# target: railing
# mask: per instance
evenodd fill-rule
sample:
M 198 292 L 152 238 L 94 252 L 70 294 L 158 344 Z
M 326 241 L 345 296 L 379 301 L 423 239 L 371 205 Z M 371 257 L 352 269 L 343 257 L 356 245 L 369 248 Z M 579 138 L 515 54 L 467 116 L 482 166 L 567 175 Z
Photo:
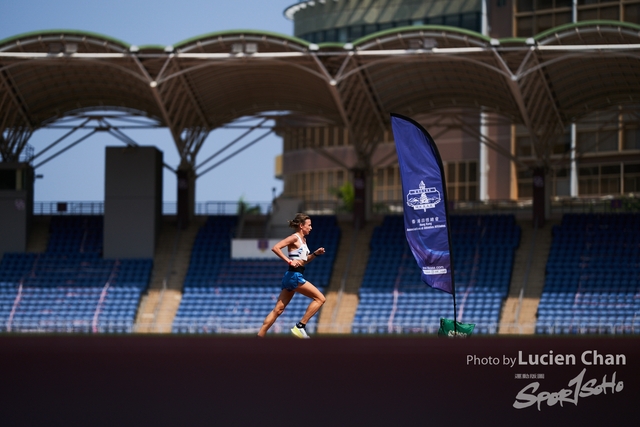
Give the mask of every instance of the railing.
M 572 198 L 568 197 L 554 198 L 551 205 L 552 213 L 562 214 L 567 213 L 612 213 L 635 212 L 640 212 L 640 198 L 632 194 L 628 196 L 613 196 L 591 197 Z
M 310 215 L 331 215 L 341 213 L 346 213 L 348 212 L 341 207 L 341 203 L 337 201 L 327 200 L 321 201 L 305 201 L 303 205 L 303 211 Z
M 33 211 L 34 215 L 104 215 L 104 202 L 100 201 L 72 201 L 70 202 L 34 202 L 34 207 Z M 195 203 L 195 215 L 235 215 L 239 213 L 240 207 L 243 202 L 220 201 L 220 202 L 209 201 Z M 265 214 L 271 211 L 271 202 L 258 202 L 256 203 L 244 204 L 258 214 Z M 177 215 L 177 202 L 165 202 L 162 206 L 162 215 Z
M 34 207 L 33 211 L 34 215 L 103 215 L 104 211 L 104 202 L 99 202 L 83 201 L 81 202 L 34 202 Z
M 550 204 L 551 214 L 578 213 L 609 213 L 640 212 L 640 198 L 633 194 L 622 196 L 580 197 L 553 197 Z M 488 214 L 509 213 L 514 214 L 531 212 L 533 201 L 529 199 L 521 200 L 500 200 L 478 201 L 449 201 L 449 212 L 453 214 Z M 377 202 L 373 207 L 373 212 L 379 214 L 401 214 L 403 210 L 403 202 L 396 200 Z
M 583 197 L 576 198 L 566 197 L 556 197 L 552 199 L 550 207 L 552 215 L 561 215 L 565 213 L 607 213 L 640 212 L 640 198 L 633 194 L 622 196 Z M 453 214 L 488 214 L 507 213 L 514 214 L 531 212 L 532 206 L 532 200 L 522 200 L 458 201 L 449 201 L 449 212 Z M 272 202 L 260 202 L 250 203 L 239 201 L 210 201 L 195 203 L 195 215 L 238 215 L 243 208 L 245 212 L 256 214 L 270 214 L 272 207 Z M 33 214 L 38 215 L 104 215 L 104 201 L 72 201 L 70 202 L 34 202 Z M 330 215 L 350 212 L 343 207 L 341 202 L 329 200 L 323 201 L 304 201 L 303 211 L 311 215 Z M 372 207 L 372 213 L 380 215 L 403 214 L 403 200 L 388 200 L 374 203 Z M 177 202 L 164 202 L 162 208 L 163 215 L 177 215 Z

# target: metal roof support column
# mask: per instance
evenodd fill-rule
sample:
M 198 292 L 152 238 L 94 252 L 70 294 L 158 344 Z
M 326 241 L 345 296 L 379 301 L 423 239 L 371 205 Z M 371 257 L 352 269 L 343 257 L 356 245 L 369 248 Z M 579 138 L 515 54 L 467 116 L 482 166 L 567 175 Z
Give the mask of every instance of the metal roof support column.
M 29 126 L 15 126 L 7 129 L 6 137 L 4 132 L 0 132 L 0 153 L 1 161 L 6 162 L 18 161 L 21 154 L 29 139 L 33 132 L 33 129 Z
M 29 115 L 26 107 L 20 96 L 17 85 L 11 83 L 10 78 L 4 72 L 0 72 L 0 87 L 4 95 L 0 101 L 0 107 L 5 106 L 14 106 L 9 109 L 13 113 L 5 114 L 0 123 L 0 155 L 3 161 L 18 161 L 20 155 L 27 143 L 34 130 L 29 121 Z
M 570 197 L 578 197 L 578 185 L 577 162 L 576 158 L 577 156 L 577 126 L 574 120 L 571 124 L 571 142 L 570 155 L 571 159 L 570 168 Z
M 191 150 L 195 145 L 198 149 L 209 134 L 209 129 L 198 127 L 187 129 L 184 133 L 184 137 L 182 141 L 180 153 L 181 161 L 177 171 L 177 199 L 178 203 L 177 210 L 178 223 L 180 227 L 185 228 L 193 218 L 195 214 L 195 193 L 196 181 L 198 176 L 195 171 L 195 159 L 197 150 Z
M 196 174 L 191 165 L 185 165 L 181 164 L 176 172 L 177 180 L 177 216 L 178 228 L 185 229 L 193 218 L 195 207 L 195 192 Z
M 178 74 L 179 78 L 164 78 L 163 74 L 173 67 L 173 71 L 179 70 L 178 65 L 172 63 L 176 54 L 170 53 L 167 58 L 161 70 L 154 80 L 136 56 L 135 60 L 141 70 L 148 80 L 154 98 L 161 112 L 162 118 L 170 131 L 180 157 L 180 164 L 176 173 L 177 177 L 178 223 L 182 228 L 186 227 L 195 214 L 195 187 L 197 176 L 195 172 L 195 158 L 199 150 L 210 131 L 201 108 L 198 104 L 191 88 L 183 76 Z M 194 126 L 191 120 L 192 116 L 198 117 L 201 123 Z M 158 86 L 162 84 L 162 91 Z
M 335 101 L 349 134 L 349 140 L 356 152 L 358 162 L 351 169 L 355 194 L 354 207 L 354 223 L 358 226 L 362 226 L 372 213 L 372 176 L 371 157 L 377 145 L 383 138 L 385 127 L 381 112 L 382 110 L 378 104 L 376 94 L 372 92 L 373 85 L 367 83 L 364 68 L 359 66 L 350 51 L 340 68 L 339 74 L 343 73 L 349 67 L 357 72 L 348 73 L 348 77 L 343 79 L 334 79 L 316 55 L 312 55 L 326 77 L 329 89 Z
M 550 207 L 550 201 L 545 187 L 541 189 L 540 185 L 545 186 L 549 181 L 549 157 L 552 151 L 552 145 L 557 132 L 563 128 L 562 122 L 558 109 L 548 82 L 539 68 L 533 73 L 524 70 L 531 59 L 534 63 L 533 68 L 539 64 L 535 53 L 535 47 L 532 46 L 520 65 L 517 74 L 513 74 L 500 55 L 494 50 L 497 59 L 503 70 L 510 75 L 506 82 L 518 107 L 524 123 L 528 129 L 538 162 L 534 168 L 533 193 L 539 196 L 533 198 L 533 210 L 534 220 L 542 224 L 549 213 Z M 543 206 L 537 205 L 543 202 Z

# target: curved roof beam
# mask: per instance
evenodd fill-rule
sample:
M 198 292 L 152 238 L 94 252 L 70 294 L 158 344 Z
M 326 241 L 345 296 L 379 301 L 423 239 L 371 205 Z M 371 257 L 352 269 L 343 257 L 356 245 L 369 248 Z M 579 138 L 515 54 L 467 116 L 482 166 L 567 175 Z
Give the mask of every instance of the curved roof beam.
M 33 127 L 52 119 L 54 92 L 46 92 L 52 81 L 61 88 L 80 87 L 79 94 L 65 91 L 78 99 L 67 96 L 55 112 L 58 116 L 76 108 L 108 108 L 114 106 L 147 110 L 171 128 L 175 139 L 193 141 L 191 152 L 196 153 L 204 131 L 245 115 L 262 111 L 285 110 L 324 116 L 351 126 L 355 135 L 368 135 L 363 140 L 373 141 L 381 126 L 386 124 L 386 108 L 400 106 L 402 91 L 411 94 L 408 109 L 420 113 L 455 105 L 474 107 L 491 104 L 502 114 L 520 117 L 533 134 L 545 138 L 544 132 L 567 121 L 579 108 L 569 98 L 573 92 L 554 88 L 573 82 L 576 87 L 589 83 L 588 97 L 580 100 L 595 105 L 607 104 L 607 93 L 629 93 L 629 102 L 638 102 L 640 91 L 632 82 L 640 81 L 640 26 L 621 22 L 595 21 L 560 26 L 529 39 L 513 38 L 494 40 L 474 32 L 453 27 L 435 26 L 394 28 L 367 36 L 348 44 L 330 43 L 315 45 L 294 37 L 253 30 L 224 31 L 197 36 L 164 48 L 157 46 L 137 47 L 106 36 L 81 31 L 51 30 L 19 35 L 0 41 L 0 66 L 4 81 L 0 80 L 0 127 L 3 131 L 20 125 L 15 102 L 23 102 L 22 114 Z M 91 70 L 107 70 L 125 91 L 110 90 L 110 84 L 91 75 Z M 615 86 L 603 83 L 597 77 L 603 72 L 620 72 L 624 79 Z M 417 88 L 405 83 L 399 92 L 393 84 L 392 78 L 417 80 Z M 78 74 L 78 69 L 67 64 L 78 64 L 89 68 L 89 73 Z M 608 60 L 604 69 L 601 61 L 593 60 L 594 52 Z M 430 91 L 428 79 L 438 83 L 440 91 Z M 573 62 L 583 73 L 567 73 Z M 42 72 L 43 63 L 57 67 Z M 22 64 L 28 72 L 17 73 Z
M 176 50 L 182 53 L 186 53 L 194 49 L 202 50 L 207 47 L 211 47 L 217 45 L 240 40 L 261 41 L 270 43 L 279 46 L 288 47 L 298 51 L 303 51 L 307 49 L 310 43 L 302 39 L 274 32 L 254 30 L 226 30 L 228 31 L 213 32 L 189 38 L 173 45 Z
M 420 26 L 415 26 L 397 27 L 373 33 L 356 40 L 351 43 L 354 47 L 365 49 L 369 49 L 373 45 L 377 44 L 378 40 L 388 41 L 393 39 L 395 35 L 402 34 L 412 35 L 414 33 L 420 33 L 420 37 L 438 35 L 441 37 L 448 37 L 454 40 L 472 42 L 478 46 L 490 42 L 491 38 L 471 30 L 455 27 L 439 25 L 422 25 Z
M 591 20 L 587 21 L 583 21 L 561 25 L 550 29 L 536 35 L 532 38 L 539 44 L 544 45 L 553 41 L 559 42 L 568 37 L 579 37 L 583 34 L 595 33 L 599 34 L 606 33 L 616 33 L 629 36 L 635 38 L 639 38 L 640 25 L 632 23 L 620 21 L 602 20 Z
M 46 44 L 70 42 L 75 43 L 81 43 L 92 46 L 100 46 L 116 52 L 127 52 L 132 46 L 132 45 L 112 37 L 97 33 L 79 30 L 57 30 L 44 30 L 25 33 L 0 40 L 0 52 L 13 51 L 17 51 L 22 52 L 37 44 L 41 45 Z

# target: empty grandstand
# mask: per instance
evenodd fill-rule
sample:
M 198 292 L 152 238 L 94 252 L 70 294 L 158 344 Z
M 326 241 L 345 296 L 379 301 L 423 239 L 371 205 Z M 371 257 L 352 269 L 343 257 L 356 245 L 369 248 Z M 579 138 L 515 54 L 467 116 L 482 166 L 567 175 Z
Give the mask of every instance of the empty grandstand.
M 44 253 L 5 253 L 0 264 L 0 330 L 10 332 L 131 332 L 141 295 L 147 288 L 153 261 L 149 259 L 105 259 L 101 256 L 103 228 L 101 216 L 61 216 L 52 218 L 48 247 Z
M 45 332 L 128 333 L 136 331 L 134 320 L 149 283 L 153 261 L 149 259 L 105 259 L 102 255 L 102 216 L 53 216 L 51 220 L 47 249 L 41 253 L 5 253 L 0 263 L 0 330 L 4 332 Z M 553 243 L 547 258 L 542 294 L 539 300 L 535 333 L 541 334 L 636 334 L 640 329 L 640 216 L 635 213 L 568 214 L 564 215 L 561 224 L 553 227 Z M 277 259 L 233 259 L 230 246 L 240 219 L 234 215 L 210 216 L 199 231 L 191 252 L 191 259 L 181 292 L 182 299 L 170 330 L 175 334 L 254 334 L 274 304 L 279 293 L 284 265 Z M 420 279 L 420 271 L 404 238 L 402 215 L 385 216 L 369 240 L 371 252 L 358 293 L 359 302 L 350 329 L 353 334 L 435 334 L 441 318 L 454 316 L 451 294 L 429 288 Z M 510 290 L 516 252 L 521 250 L 521 230 L 514 215 L 469 215 L 452 215 L 450 219 L 454 265 L 458 320 L 476 324 L 476 334 L 497 334 L 502 319 L 504 302 Z M 337 216 L 314 216 L 314 231 L 308 238 L 310 247 L 324 246 L 328 253 L 311 263 L 304 275 L 323 292 L 328 294 L 341 233 Z M 308 303 L 307 298 L 295 297 L 271 330 L 273 334 L 284 333 L 301 317 Z M 318 315 L 307 326 L 310 333 L 318 333 Z

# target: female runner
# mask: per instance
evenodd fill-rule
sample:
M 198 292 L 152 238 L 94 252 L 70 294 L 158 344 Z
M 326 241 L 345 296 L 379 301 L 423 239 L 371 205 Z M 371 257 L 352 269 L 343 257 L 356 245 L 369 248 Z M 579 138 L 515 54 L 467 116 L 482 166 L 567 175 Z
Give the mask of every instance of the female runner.
M 277 243 L 272 249 L 275 254 L 289 265 L 288 271 L 286 271 L 282 280 L 282 289 L 274 308 L 266 317 L 258 333 L 258 337 L 264 337 L 268 330 L 283 312 L 296 292 L 312 299 L 305 313 L 300 320 L 291 330 L 294 336 L 301 338 L 309 338 L 305 326 L 325 302 L 325 297 L 317 288 L 303 277 L 304 266 L 312 260 L 326 252 L 323 246 L 310 253 L 306 243 L 306 236 L 312 231 L 311 219 L 307 214 L 298 213 L 294 219 L 289 221 L 289 226 L 295 230 L 293 234 Z M 288 251 L 288 257 L 280 250 L 286 247 Z

